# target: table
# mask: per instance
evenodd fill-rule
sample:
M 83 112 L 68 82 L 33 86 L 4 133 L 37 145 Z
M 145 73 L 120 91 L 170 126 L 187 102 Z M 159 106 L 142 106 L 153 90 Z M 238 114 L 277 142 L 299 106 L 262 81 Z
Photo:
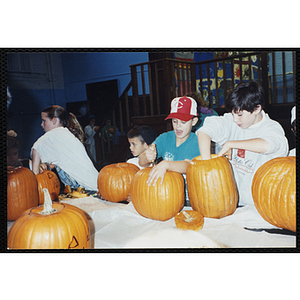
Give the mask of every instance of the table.
M 83 198 L 66 199 L 61 201 L 75 206 L 86 212 L 89 219 L 92 244 L 93 249 L 154 249 L 161 248 L 165 249 L 184 248 L 184 249 L 191 248 L 296 248 L 296 235 L 287 235 L 275 233 L 270 233 L 264 230 L 257 232 L 244 229 L 246 228 L 257 228 L 261 229 L 283 231 L 265 221 L 259 214 L 255 207 L 249 205 L 237 208 L 234 214 L 221 219 L 204 218 L 204 225 L 201 231 L 183 230 L 177 229 L 174 218 L 166 221 L 157 221 L 145 218 L 136 211 L 132 203 L 127 204 L 110 202 L 94 197 L 91 196 Z M 14 222 L 8 222 L 8 232 L 11 227 Z M 188 211 L 191 207 L 182 208 Z

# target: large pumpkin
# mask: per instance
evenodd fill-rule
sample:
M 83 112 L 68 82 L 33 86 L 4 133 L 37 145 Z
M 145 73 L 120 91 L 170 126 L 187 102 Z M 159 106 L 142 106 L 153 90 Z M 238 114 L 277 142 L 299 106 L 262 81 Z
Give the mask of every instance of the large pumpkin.
M 113 202 L 119 202 L 127 199 L 130 192 L 130 185 L 132 180 L 134 176 L 140 169 L 136 165 L 129 163 L 118 163 L 114 164 L 111 164 L 104 167 L 99 172 L 97 181 L 98 189 L 101 195 L 105 200 Z
M 204 217 L 215 218 L 222 218 L 232 214 L 236 209 L 238 201 L 238 194 L 233 174 L 232 168 L 227 158 L 222 156 L 212 155 L 210 160 L 202 160 L 201 156 L 195 157 L 188 166 L 186 173 L 187 187 L 190 204 L 194 210 L 199 211 Z
M 8 243 L 7 245 L 9 249 L 80 249 L 89 248 L 90 244 L 89 229 L 89 225 L 88 220 L 84 212 L 75 206 L 63 203 L 52 203 L 48 190 L 44 188 L 45 198 L 44 207 L 40 206 L 32 208 L 26 211 L 15 221 L 8 234 Z
M 156 220 L 164 221 L 172 218 L 181 210 L 184 205 L 185 196 L 184 187 L 184 181 L 183 177 L 179 172 L 167 171 L 162 184 L 158 181 L 155 186 L 148 186 L 147 181 L 151 167 L 148 167 L 137 172 L 132 181 L 130 194 L 132 202 L 137 212 L 144 217 Z
M 51 199 L 53 200 L 57 200 L 60 192 L 60 182 L 56 174 L 50 170 L 46 170 L 42 173 L 36 174 L 37 184 L 38 182 L 39 200 L 39 205 L 43 204 L 44 202 L 44 194 L 42 191 L 43 188 L 47 188 L 50 194 Z
M 262 165 L 256 172 L 253 178 L 252 185 L 252 194 L 255 206 L 262 217 L 268 222 L 277 227 L 288 229 L 295 232 L 296 230 L 296 158 L 292 155 L 287 157 L 279 157 L 271 160 Z
M 30 208 L 34 207 L 38 205 L 38 187 L 36 178 L 34 174 L 30 169 L 23 167 L 16 168 L 8 168 L 7 171 L 7 221 L 14 221 L 26 210 Z

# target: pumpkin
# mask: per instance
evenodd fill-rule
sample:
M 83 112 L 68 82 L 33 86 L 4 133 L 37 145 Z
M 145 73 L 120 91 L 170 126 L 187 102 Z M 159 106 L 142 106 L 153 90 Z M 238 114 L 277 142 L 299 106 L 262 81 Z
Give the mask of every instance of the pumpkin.
M 201 229 L 202 229 L 204 222 L 204 218 L 198 211 L 192 210 L 188 210 L 190 211 L 182 211 L 175 216 L 175 222 L 176 226 L 178 229 L 189 230 L 193 230 L 197 231 Z
M 106 166 L 101 169 L 98 175 L 97 184 L 98 189 L 100 194 L 105 200 L 113 202 L 118 202 L 126 200 L 130 192 L 130 185 L 132 180 L 134 176 L 140 169 L 136 165 L 129 163 L 117 163 L 115 164 L 111 164 Z
M 11 168 L 7 170 L 7 221 L 14 221 L 26 210 L 30 208 L 34 207 L 38 205 L 38 186 L 36 178 L 34 174 L 30 169 L 23 167 L 16 168 Z
M 164 177 L 163 183 L 157 182 L 155 186 L 148 186 L 147 181 L 151 167 L 148 167 L 137 172 L 132 181 L 130 194 L 133 205 L 138 213 L 144 217 L 156 220 L 165 221 L 175 216 L 183 207 L 185 198 L 184 183 L 183 177 L 179 172 L 167 171 Z
M 88 220 L 84 212 L 80 209 L 72 205 L 57 202 L 53 204 L 47 189 L 43 189 L 44 195 L 44 206 L 35 207 L 27 210 L 15 221 L 8 234 L 7 245 L 9 249 L 80 249 L 89 248 L 90 243 L 89 234 L 89 225 Z
M 187 167 L 186 176 L 188 194 L 191 207 L 195 210 L 200 212 L 204 217 L 215 218 L 221 218 L 233 214 L 236 209 L 238 201 L 238 194 L 235 182 L 231 165 L 226 157 L 213 154 L 209 160 L 202 160 L 201 156 L 195 157 Z
M 39 197 L 39 205 L 43 204 L 44 202 L 44 195 L 42 191 L 43 188 L 47 188 L 50 194 L 51 199 L 53 200 L 57 200 L 60 192 L 60 182 L 56 174 L 53 172 L 49 170 L 44 170 L 43 172 L 35 175 L 37 180 L 38 185 Z
M 296 232 L 296 157 L 292 156 L 286 157 L 279 157 L 268 161 L 259 168 L 254 175 L 251 188 L 253 200 L 256 208 L 262 217 L 268 222 L 275 226 Z

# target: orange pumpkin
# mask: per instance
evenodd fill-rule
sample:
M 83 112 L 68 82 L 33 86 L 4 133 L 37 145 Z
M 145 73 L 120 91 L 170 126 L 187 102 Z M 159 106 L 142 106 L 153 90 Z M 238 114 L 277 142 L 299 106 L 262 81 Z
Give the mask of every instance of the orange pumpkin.
M 36 174 L 37 184 L 38 182 L 39 200 L 39 205 L 43 204 L 44 202 L 44 195 L 42 191 L 43 188 L 47 188 L 50 194 L 51 199 L 53 200 L 57 200 L 60 192 L 60 183 L 58 178 L 56 174 L 50 170 L 46 170 L 42 173 Z
M 7 221 L 15 221 L 23 212 L 29 208 L 34 207 L 38 205 L 38 187 L 36 178 L 34 174 L 30 169 L 23 167 L 16 168 L 11 168 L 7 170 Z
M 182 211 L 175 216 L 175 222 L 176 226 L 178 229 L 187 230 L 193 230 L 197 231 L 201 229 L 202 229 L 204 222 L 204 217 L 197 211 L 193 210 L 189 210 L 187 211 Z
M 261 166 L 256 172 L 253 178 L 252 185 L 252 194 L 255 206 L 262 217 L 268 222 L 277 227 L 284 228 L 296 232 L 296 157 L 292 156 L 280 157 L 272 159 Z
M 115 164 L 111 164 L 106 166 L 101 169 L 98 175 L 97 184 L 98 189 L 101 195 L 105 200 L 113 202 L 119 202 L 127 199 L 130 192 L 130 185 L 132 180 L 134 176 L 140 169 L 136 165 L 129 163 L 117 163 Z
M 144 217 L 156 220 L 164 221 L 172 218 L 181 210 L 184 205 L 185 196 L 184 187 L 184 181 L 183 177 L 179 172 L 167 171 L 162 184 L 158 181 L 155 186 L 148 186 L 147 181 L 151 167 L 148 167 L 137 172 L 132 181 L 130 194 L 132 202 L 137 212 Z
M 7 245 L 9 249 L 80 249 L 89 248 L 90 244 L 89 231 L 89 225 L 88 220 L 84 212 L 75 206 L 63 203 L 52 203 L 48 189 L 43 189 L 44 193 L 44 207 L 40 206 L 29 209 L 22 214 L 15 222 L 8 233 L 8 240 Z
M 215 218 L 221 218 L 233 214 L 236 209 L 238 201 L 238 194 L 233 174 L 232 168 L 227 158 L 222 156 L 212 155 L 210 160 L 202 160 L 201 156 L 195 157 L 188 166 L 186 173 L 187 187 L 190 204 L 194 210 L 199 211 L 204 217 Z

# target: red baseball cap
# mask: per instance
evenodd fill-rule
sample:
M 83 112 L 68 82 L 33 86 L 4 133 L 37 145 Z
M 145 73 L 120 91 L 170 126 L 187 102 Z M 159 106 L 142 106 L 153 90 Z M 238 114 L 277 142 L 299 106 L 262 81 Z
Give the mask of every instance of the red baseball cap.
M 173 99 L 171 103 L 171 109 L 170 113 L 165 120 L 174 118 L 178 119 L 182 121 L 187 121 L 191 120 L 194 116 L 198 116 L 197 109 L 197 104 L 196 102 L 193 98 L 185 96 L 183 97 L 178 97 Z

